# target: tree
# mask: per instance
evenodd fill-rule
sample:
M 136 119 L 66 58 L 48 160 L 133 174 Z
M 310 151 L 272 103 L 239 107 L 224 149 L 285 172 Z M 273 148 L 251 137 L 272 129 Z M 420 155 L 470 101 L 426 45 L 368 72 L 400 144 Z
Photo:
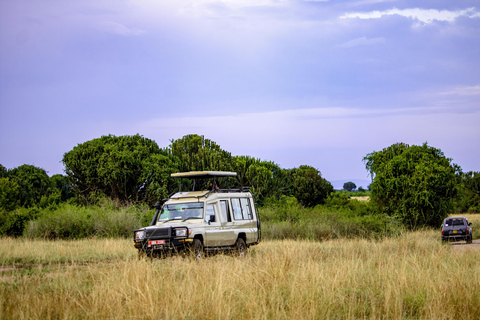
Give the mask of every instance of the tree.
M 321 177 L 321 172 L 310 166 L 303 165 L 298 168 L 291 169 L 291 173 L 293 186 L 293 194 L 298 201 L 303 205 L 308 207 L 312 207 L 316 205 L 325 203 L 325 200 L 334 189 L 331 183 Z
M 344 182 L 343 188 L 344 190 L 351 191 L 356 189 L 357 188 L 355 184 L 356 183 L 350 182 L 346 182 L 345 184 Z
M 117 136 L 110 135 L 88 141 L 78 145 L 64 155 L 63 160 L 72 190 L 84 201 L 88 202 L 89 197 L 98 193 L 103 194 L 110 198 L 124 203 L 129 202 L 142 202 L 148 191 L 166 194 L 165 190 L 158 191 L 165 183 L 165 176 L 160 172 L 174 172 L 177 168 L 173 165 L 175 161 L 170 153 L 160 149 L 154 141 L 137 134 L 133 136 Z M 166 167 L 159 167 L 163 160 Z M 164 158 L 172 158 L 167 160 Z
M 227 171 L 231 170 L 231 154 L 223 149 L 216 143 L 199 135 L 191 134 L 176 140 L 171 140 L 170 151 L 171 153 L 180 160 L 182 166 L 181 171 L 202 171 L 206 170 L 215 171 Z
M 363 159 L 373 179 L 370 186 L 372 191 L 371 200 L 381 211 L 402 221 L 408 228 L 415 229 L 422 226 L 429 226 L 438 227 L 451 210 L 453 202 L 457 192 L 456 183 L 455 166 L 451 164 L 451 159 L 445 157 L 441 150 L 428 146 L 426 142 L 421 146 L 398 143 L 385 148 L 381 151 L 375 151 L 369 154 Z
M 71 186 L 68 180 L 68 177 L 60 174 L 56 174 L 50 177 L 50 183 L 53 190 L 53 192 L 60 194 L 60 197 L 61 201 L 65 201 L 73 197 L 74 195 L 73 190 L 72 192 Z
M 461 212 L 469 212 L 476 213 L 480 212 L 480 172 L 474 172 L 470 171 L 470 172 L 460 174 L 460 191 L 458 195 L 457 206 L 457 210 Z
M 4 178 L 8 177 L 8 172 L 6 168 L 2 165 L 0 163 L 0 178 Z
M 12 181 L 8 178 L 0 178 L 0 210 L 11 211 L 17 208 L 20 202 L 19 199 L 19 188 L 18 184 L 14 181 Z
M 39 203 L 43 196 L 48 196 L 51 191 L 51 187 L 48 175 L 45 170 L 34 166 L 25 164 L 8 171 L 8 175 L 11 181 L 14 181 L 18 186 L 19 206 L 32 207 Z

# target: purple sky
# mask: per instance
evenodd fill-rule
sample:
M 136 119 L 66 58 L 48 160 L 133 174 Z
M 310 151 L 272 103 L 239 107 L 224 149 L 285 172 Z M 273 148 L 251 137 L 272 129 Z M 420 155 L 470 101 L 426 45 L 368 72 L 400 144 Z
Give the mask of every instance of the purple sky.
M 429 1 L 361 0 L 357 1 L 231 0 L 94 0 L 1 0 L 0 5 L 0 164 L 8 168 L 31 164 L 45 169 L 50 174 L 63 173 L 62 156 L 78 144 L 107 134 L 126 135 L 140 134 L 157 142 L 160 147 L 168 146 L 170 141 L 191 133 L 203 135 L 234 155 L 247 155 L 274 162 L 287 169 L 306 164 L 319 169 L 327 180 L 369 179 L 362 159 L 366 154 L 398 142 L 421 144 L 425 142 L 441 150 L 466 171 L 480 171 L 480 2 L 476 1 Z

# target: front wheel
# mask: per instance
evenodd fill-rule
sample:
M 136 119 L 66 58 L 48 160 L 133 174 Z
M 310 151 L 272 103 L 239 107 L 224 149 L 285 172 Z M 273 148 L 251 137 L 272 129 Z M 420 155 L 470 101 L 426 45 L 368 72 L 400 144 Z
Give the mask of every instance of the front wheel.
M 247 251 L 247 247 L 244 240 L 242 238 L 238 238 L 236 244 L 236 251 L 238 255 L 240 258 L 244 258 L 246 255 Z
M 198 239 L 194 239 L 193 248 L 194 256 L 197 260 L 201 260 L 205 257 L 204 256 L 203 244 L 201 240 L 197 238 Z

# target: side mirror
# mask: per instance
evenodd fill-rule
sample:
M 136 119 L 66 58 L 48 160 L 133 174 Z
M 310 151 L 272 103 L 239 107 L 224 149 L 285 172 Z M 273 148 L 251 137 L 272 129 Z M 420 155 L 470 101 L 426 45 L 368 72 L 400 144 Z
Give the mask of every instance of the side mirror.
M 161 207 L 161 203 L 160 202 L 156 202 L 154 206 L 156 209 L 160 209 Z
M 215 222 L 215 215 L 210 215 L 210 222 Z
M 469 224 L 468 222 L 468 226 L 471 226 L 472 225 L 471 221 Z

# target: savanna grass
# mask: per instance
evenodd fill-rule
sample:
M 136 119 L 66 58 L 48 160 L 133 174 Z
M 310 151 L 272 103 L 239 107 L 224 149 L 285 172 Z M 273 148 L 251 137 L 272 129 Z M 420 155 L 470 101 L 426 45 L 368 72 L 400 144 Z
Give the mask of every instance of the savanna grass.
M 134 249 L 129 241 L 120 239 L 112 251 L 124 252 L 120 247 L 125 246 L 125 256 L 115 261 L 101 262 L 102 253 L 98 263 L 61 265 L 46 272 L 23 274 L 19 271 L 4 272 L 0 286 L 0 319 L 41 318 L 48 319 L 312 319 L 477 319 L 480 312 L 480 283 L 480 250 L 456 250 L 455 246 L 441 244 L 438 232 L 429 230 L 409 233 L 381 240 L 342 239 L 319 242 L 301 240 L 265 241 L 251 248 L 246 258 L 242 259 L 228 255 L 218 255 L 198 261 L 191 258 L 173 257 L 161 260 L 138 259 L 134 257 Z M 104 252 L 106 244 L 103 240 L 91 240 L 91 250 Z M 9 256 L 25 256 L 23 249 Z M 39 245 L 38 251 L 47 250 L 48 246 Z

